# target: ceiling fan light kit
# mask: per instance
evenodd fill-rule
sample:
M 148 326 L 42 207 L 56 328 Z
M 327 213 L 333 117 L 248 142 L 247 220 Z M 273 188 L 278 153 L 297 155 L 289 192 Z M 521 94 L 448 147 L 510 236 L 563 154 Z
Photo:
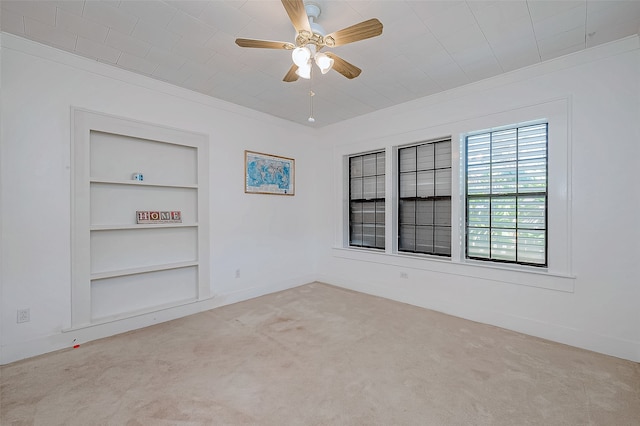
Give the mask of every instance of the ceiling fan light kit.
M 293 63 L 282 81 L 293 82 L 299 78 L 310 79 L 312 65 L 315 61 L 322 74 L 326 74 L 329 70 L 333 69 L 348 79 L 352 79 L 360 75 L 361 69 L 341 58 L 332 52 L 320 52 L 324 47 L 331 48 L 382 35 L 383 24 L 377 19 L 373 18 L 335 32 L 327 34 L 322 26 L 316 22 L 321 13 L 321 3 L 317 0 L 281 0 L 284 7 L 296 31 L 295 43 L 286 42 L 237 38 L 236 43 L 239 47 L 252 48 L 262 48 L 292 50 L 292 59 Z
M 316 65 L 320 68 L 322 74 L 326 74 L 333 66 L 334 62 L 335 61 L 325 54 L 321 52 L 319 52 L 314 56 Z
M 306 79 L 310 79 L 310 69 L 312 65 L 312 59 L 318 67 L 322 74 L 326 74 L 333 66 L 334 60 L 322 52 L 316 52 L 316 46 L 311 44 L 306 46 L 295 48 L 292 52 L 292 59 L 294 63 L 298 68 L 296 72 L 298 76 Z
M 299 77 L 306 79 L 310 79 L 311 77 L 311 65 L 310 63 L 306 63 L 299 67 L 298 68 L 295 72 Z
M 378 19 L 373 18 L 335 32 L 327 34 L 321 25 L 316 22 L 321 13 L 321 2 L 314 0 L 303 2 L 303 0 L 281 0 L 284 7 L 296 31 L 295 43 L 286 42 L 238 38 L 235 43 L 241 47 L 292 50 L 292 56 L 293 64 L 282 81 L 289 82 L 296 81 L 301 74 L 306 75 L 304 71 L 297 73 L 299 69 L 305 67 L 313 60 L 320 69 L 323 74 L 333 69 L 347 78 L 352 79 L 356 77 L 361 73 L 361 69 L 353 65 L 331 52 L 320 52 L 324 47 L 331 48 L 382 35 L 383 25 Z
M 305 47 L 299 47 L 295 48 L 292 52 L 292 59 L 295 64 L 299 67 L 308 64 L 311 57 L 311 51 L 308 47 L 304 46 Z

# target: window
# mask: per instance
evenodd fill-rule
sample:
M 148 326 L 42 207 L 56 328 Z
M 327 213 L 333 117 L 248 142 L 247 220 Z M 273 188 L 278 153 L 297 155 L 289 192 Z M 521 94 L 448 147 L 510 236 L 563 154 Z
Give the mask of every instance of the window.
M 398 251 L 451 256 L 451 139 L 446 139 L 398 149 L 399 194 Z
M 381 249 L 385 249 L 385 152 L 377 152 L 363 155 L 354 156 L 349 159 L 349 181 L 350 185 L 349 196 L 349 242 L 350 246 L 364 247 Z
M 545 123 L 466 136 L 466 258 L 542 266 L 547 266 L 547 141 L 548 125 Z

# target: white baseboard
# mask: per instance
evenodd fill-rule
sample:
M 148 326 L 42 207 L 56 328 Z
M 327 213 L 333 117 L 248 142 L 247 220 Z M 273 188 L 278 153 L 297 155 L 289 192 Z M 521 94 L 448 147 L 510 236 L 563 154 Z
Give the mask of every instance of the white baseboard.
M 516 316 L 505 313 L 486 310 L 478 306 L 473 307 L 417 298 L 415 294 L 395 288 L 389 288 L 366 282 L 358 282 L 325 275 L 318 275 L 317 280 L 324 283 L 351 290 L 384 298 L 424 308 L 461 318 L 510 330 L 556 342 L 640 363 L 640 342 L 625 340 L 588 331 L 523 317 Z
M 307 275 L 267 285 L 257 284 L 241 290 L 229 293 L 215 295 L 211 298 L 204 300 L 191 302 L 135 316 L 69 330 L 62 330 L 58 333 L 44 336 L 35 339 L 7 344 L 0 349 L 0 365 L 2 365 L 59 350 L 71 348 L 75 345 L 81 345 L 88 342 L 195 314 L 208 310 L 296 287 L 315 281 L 317 277 L 316 275 Z
M 568 327 L 481 309 L 442 303 L 436 304 L 431 301 L 417 300 L 414 295 L 368 283 L 340 280 L 324 275 L 307 275 L 268 285 L 256 285 L 238 291 L 216 295 L 212 298 L 120 320 L 67 331 L 5 346 L 0 350 L 0 361 L 1 365 L 59 350 L 71 348 L 76 344 L 80 344 L 183 317 L 208 310 L 296 287 L 317 281 L 347 289 L 425 308 L 462 318 L 499 327 L 537 337 L 640 363 L 640 342 L 628 341 Z

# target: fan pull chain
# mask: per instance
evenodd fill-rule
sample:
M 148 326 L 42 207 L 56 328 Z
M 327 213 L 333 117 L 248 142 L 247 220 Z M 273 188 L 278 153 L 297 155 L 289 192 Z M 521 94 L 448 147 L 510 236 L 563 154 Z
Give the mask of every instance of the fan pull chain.
M 308 121 L 308 122 L 313 123 L 315 122 L 315 119 L 313 115 L 313 97 L 315 96 L 315 92 L 313 90 L 313 67 L 311 67 L 311 69 L 309 81 L 309 91 L 310 111 Z
M 308 120 L 308 121 L 312 123 L 315 122 L 315 118 L 313 116 L 313 96 L 315 96 L 315 93 L 311 90 L 309 91 L 310 107 L 310 114 Z

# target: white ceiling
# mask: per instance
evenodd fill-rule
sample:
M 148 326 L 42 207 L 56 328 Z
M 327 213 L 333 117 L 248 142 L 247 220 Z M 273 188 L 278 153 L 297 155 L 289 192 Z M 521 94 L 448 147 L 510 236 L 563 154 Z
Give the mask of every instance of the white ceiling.
M 334 53 L 364 70 L 358 78 L 350 80 L 333 71 L 325 75 L 316 72 L 313 79 L 287 83 L 281 81 L 291 64 L 290 51 L 282 50 L 240 48 L 233 41 L 238 37 L 294 42 L 295 33 L 280 0 L 137 1 L 133 0 L 1 1 L 1 30 L 109 64 L 305 125 L 319 127 L 466 84 L 638 33 L 640 26 L 640 0 L 622 1 L 601 1 L 587 0 L 565 1 L 531 0 L 483 1 L 324 0 L 318 21 L 328 33 L 374 17 L 385 25 L 382 36 L 334 48 Z M 313 98 L 316 123 L 308 123 L 310 88 L 317 94 Z

